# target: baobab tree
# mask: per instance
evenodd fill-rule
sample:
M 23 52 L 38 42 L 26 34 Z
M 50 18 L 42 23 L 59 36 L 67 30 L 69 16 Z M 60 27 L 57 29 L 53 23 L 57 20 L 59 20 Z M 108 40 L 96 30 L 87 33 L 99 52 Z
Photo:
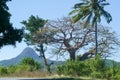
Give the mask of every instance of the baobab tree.
M 48 42 L 49 46 L 52 45 L 56 46 L 55 47 L 55 50 L 58 46 L 58 50 L 57 51 L 61 53 L 62 52 L 68 52 L 69 54 L 69 56 L 71 60 L 75 60 L 76 57 L 75 57 L 77 53 L 81 53 L 79 52 L 84 49 L 83 55 L 81 57 L 82 60 L 87 59 L 88 56 L 92 56 L 91 57 L 95 55 L 95 46 L 94 33 L 95 31 L 90 24 L 88 26 L 90 27 L 83 28 L 84 24 L 84 22 L 80 22 L 80 21 L 74 24 L 73 23 L 70 18 L 66 17 L 65 17 L 61 19 L 48 21 L 45 26 L 43 31 L 38 31 L 36 34 L 34 39 L 36 39 L 37 43 L 47 40 L 45 41 Z M 101 56 L 105 56 L 109 55 L 110 52 L 111 54 L 112 45 L 118 45 L 116 46 L 120 45 L 119 40 L 116 38 L 114 33 L 109 31 L 109 27 L 107 30 L 107 26 L 105 29 L 102 25 L 98 25 L 101 26 L 98 28 L 98 32 L 99 36 L 98 41 L 99 42 L 98 45 L 99 50 L 98 52 Z M 44 34 L 45 38 L 43 38 L 42 39 L 41 34 Z

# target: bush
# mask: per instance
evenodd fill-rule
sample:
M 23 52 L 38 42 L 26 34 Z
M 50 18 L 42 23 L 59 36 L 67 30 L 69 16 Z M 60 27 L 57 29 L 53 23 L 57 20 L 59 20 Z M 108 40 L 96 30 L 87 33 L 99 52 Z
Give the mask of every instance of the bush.
M 21 60 L 20 65 L 32 65 L 30 66 L 35 65 L 35 62 L 33 58 L 28 58 L 30 57 L 26 58 L 25 58 Z
M 119 80 L 120 78 L 120 63 L 119 63 L 116 65 L 114 61 L 111 61 L 111 66 L 107 67 L 110 69 L 107 69 L 105 75 L 106 73 L 105 77 L 107 78 L 110 78 L 114 80 Z
M 105 60 L 100 58 L 98 54 L 97 56 L 96 54 L 95 59 L 94 58 L 92 59 L 87 60 L 86 63 L 87 64 L 89 65 L 91 72 L 91 76 L 95 78 L 104 78 L 106 74 L 105 74 L 108 69 L 108 68 L 105 63 Z
M 84 61 L 68 61 L 64 64 L 60 66 L 57 67 L 56 71 L 58 74 L 71 75 L 75 75 L 86 76 L 90 76 L 96 78 L 105 78 L 112 75 L 109 71 L 111 70 L 105 65 L 105 61 L 102 59 L 96 58 L 98 59 L 91 59 Z
M 6 67 L 0 67 L 0 75 L 3 75 L 8 74 L 8 71 Z
M 31 58 L 26 58 L 22 59 L 22 61 L 20 63 L 21 66 L 24 66 L 30 69 L 27 70 L 29 71 L 40 70 L 42 67 L 42 65 L 33 59 Z M 20 69 L 20 66 L 19 67 Z M 30 67 L 28 67 L 28 66 L 29 66 Z M 21 67 L 21 68 L 22 68 L 23 67 Z
M 42 69 L 42 65 L 40 64 L 41 63 L 35 62 L 34 66 L 34 70 L 41 70 Z
M 91 73 L 91 77 L 96 78 L 103 78 L 103 76 L 101 72 L 97 72 L 95 71 Z
M 18 72 L 16 73 L 26 72 L 30 72 L 38 70 L 41 70 L 42 69 L 42 65 L 33 59 L 31 58 L 25 58 L 21 60 L 20 64 L 16 66 L 12 65 L 8 67 L 8 71 L 9 73 L 13 73 Z
M 20 73 L 22 72 L 33 71 L 31 67 L 32 66 L 26 65 L 21 65 L 17 66 L 17 68 L 15 72 Z
M 61 74 L 68 75 L 89 75 L 91 71 L 88 65 L 87 66 L 84 62 L 80 61 L 75 61 L 77 60 L 73 61 L 69 61 L 69 60 L 64 64 L 62 65 L 57 67 L 56 72 L 61 75 Z
M 120 78 L 120 74 L 117 74 L 110 79 L 114 80 L 119 80 Z
M 8 72 L 11 73 L 15 73 L 17 68 L 17 66 L 12 65 L 8 67 Z
M 96 58 L 97 59 L 90 59 L 83 61 L 69 61 L 71 60 L 66 61 L 66 63 L 62 65 L 57 67 L 56 72 L 60 75 L 62 74 L 67 75 L 71 75 L 86 76 L 91 76 L 93 78 L 106 78 L 108 80 L 112 80 L 110 79 L 115 80 L 119 80 L 120 78 L 120 62 L 119 64 L 115 64 L 115 62 L 113 61 L 109 64 L 111 65 L 107 65 L 104 59 L 100 59 L 98 55 Z

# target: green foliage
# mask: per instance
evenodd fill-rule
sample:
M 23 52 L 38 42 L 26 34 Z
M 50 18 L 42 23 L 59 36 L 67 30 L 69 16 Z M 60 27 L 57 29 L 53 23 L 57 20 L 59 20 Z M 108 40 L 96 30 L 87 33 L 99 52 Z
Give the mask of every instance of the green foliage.
M 95 59 L 91 59 L 84 61 L 68 61 L 63 65 L 57 67 L 57 73 L 60 74 L 71 75 L 75 75 L 86 76 L 84 75 L 91 76 L 97 78 L 101 78 L 105 77 L 106 70 L 108 70 L 107 66 L 105 65 L 105 61 L 101 59 L 97 58 L 96 57 L 96 61 Z
M 83 62 L 79 61 L 69 61 L 69 59 L 66 63 L 60 66 L 58 66 L 56 70 L 58 74 L 72 75 L 88 75 L 92 72 L 91 71 L 88 65 Z
M 105 60 L 104 59 L 100 59 L 100 57 L 101 56 L 97 55 L 96 54 L 95 59 L 90 59 L 92 60 L 87 61 L 87 65 L 88 63 L 92 72 L 91 75 L 91 76 L 97 78 L 103 78 L 105 74 L 104 74 L 107 69 L 107 66 L 105 64 Z
M 40 19 L 37 15 L 36 17 L 32 15 L 31 15 L 28 20 L 29 21 L 24 21 L 20 22 L 24 25 L 25 25 L 25 29 L 29 31 L 31 34 L 34 33 L 44 26 L 44 24 L 47 22 L 41 18 Z
M 29 66 L 35 65 L 35 62 L 33 58 L 28 58 L 30 57 L 26 58 L 25 58 L 21 60 L 20 65 L 31 65 Z
M 40 56 L 41 54 L 43 58 L 45 62 L 44 62 L 46 66 L 46 67 L 50 67 L 49 66 L 46 59 L 45 55 L 44 51 L 45 52 L 43 44 L 46 44 L 47 42 L 47 36 L 46 38 L 45 34 L 43 34 L 43 32 L 47 32 L 47 29 L 44 29 L 46 31 L 43 31 L 44 24 L 45 25 L 47 21 L 48 20 L 45 20 L 41 18 L 40 19 L 37 15 L 36 17 L 32 15 L 31 15 L 27 21 L 25 21 L 25 20 L 21 22 L 24 26 L 25 28 L 25 32 L 24 30 L 25 34 L 24 33 L 25 42 L 29 45 L 35 45 L 36 49 L 40 54 Z M 40 31 L 42 34 L 38 34 Z M 35 37 L 38 36 L 39 35 L 39 37 Z
M 101 18 L 104 17 L 106 19 L 107 23 L 110 23 L 112 20 L 112 16 L 111 18 L 110 12 L 109 14 L 106 10 L 105 12 L 104 7 L 110 4 L 105 1 L 107 0 L 83 0 L 79 3 L 75 4 L 73 8 L 75 9 L 69 13 L 71 14 L 69 15 L 72 15 L 72 18 L 73 22 L 76 22 L 80 20 L 85 20 L 85 24 L 84 27 L 86 27 L 90 24 L 88 23 L 92 23 L 93 28 L 94 26 L 98 21 L 100 23 L 101 22 Z
M 41 70 L 42 66 L 42 65 L 33 59 L 31 58 L 25 58 L 21 60 L 20 64 L 15 66 L 16 65 L 12 65 L 8 67 L 8 73 L 11 73 L 9 74 L 14 73 L 19 73 L 26 72 L 30 72 L 38 70 Z
M 8 67 L 8 72 L 11 73 L 15 73 L 17 68 L 17 66 L 12 65 Z
M 118 65 L 116 66 L 114 62 L 111 62 L 112 66 L 109 65 L 109 66 L 105 64 L 105 60 L 104 59 L 100 59 L 100 57 L 98 56 L 96 56 L 96 59 L 91 59 L 84 61 L 69 61 L 69 60 L 64 64 L 57 67 L 56 71 L 59 75 L 63 74 L 65 75 L 80 76 L 87 76 L 87 77 L 89 76 L 93 78 L 93 79 L 98 78 L 105 78 L 109 80 L 111 79 L 116 80 L 118 80 L 120 77 L 120 65 Z
M 70 11 L 70 16 L 72 13 L 72 21 L 75 23 L 80 20 L 84 20 L 85 22 L 84 27 L 83 25 L 84 28 L 89 27 L 90 27 L 89 24 L 91 24 L 93 28 L 94 26 L 95 28 L 95 36 L 96 50 L 96 55 L 98 53 L 97 50 L 98 45 L 97 38 L 97 23 L 100 23 L 103 16 L 106 20 L 108 24 L 109 23 L 112 21 L 112 16 L 106 11 L 105 11 L 104 7 L 110 4 L 105 1 L 107 0 L 83 0 L 79 3 L 75 4 L 73 8 L 75 9 L 71 12 Z
M 91 61 L 90 59 L 89 65 L 92 71 L 97 71 L 95 72 L 104 71 L 105 65 L 105 61 L 100 59 L 95 59 L 97 60 L 92 59 Z
M 106 73 L 105 77 L 108 78 L 110 78 L 114 80 L 119 80 L 120 78 L 120 62 L 119 64 L 115 64 L 115 62 L 113 61 L 111 61 L 111 65 L 112 64 L 106 72 L 105 75 Z
M 8 74 L 8 71 L 6 67 L 0 67 L 0 75 L 3 75 Z
M 10 0 L 0 0 L 0 47 L 1 47 L 5 45 L 15 45 L 17 40 L 19 43 L 22 39 L 23 35 L 23 30 L 21 29 L 17 29 L 13 28 L 12 24 L 10 22 L 10 17 L 11 15 L 8 10 L 9 10 L 9 9 L 6 3 L 9 1 L 12 1 Z
M 21 67 L 26 67 L 28 69 L 25 69 L 29 71 L 38 70 L 42 68 L 42 65 L 34 60 L 33 58 L 23 58 L 25 59 L 21 59 L 23 60 L 21 61 L 19 66 L 17 67 L 23 68 Z
M 25 32 L 24 37 L 27 44 L 32 45 L 37 42 L 34 41 L 34 36 L 38 30 L 39 31 L 43 26 L 44 28 L 44 26 L 47 21 L 48 20 L 45 20 L 41 18 L 40 19 L 37 15 L 36 17 L 32 15 L 31 15 L 27 21 L 25 20 L 21 22 L 24 26 L 25 30 Z
M 33 67 L 32 67 L 29 65 L 20 65 L 18 66 L 17 67 L 16 72 L 19 73 L 30 71 L 33 71 Z

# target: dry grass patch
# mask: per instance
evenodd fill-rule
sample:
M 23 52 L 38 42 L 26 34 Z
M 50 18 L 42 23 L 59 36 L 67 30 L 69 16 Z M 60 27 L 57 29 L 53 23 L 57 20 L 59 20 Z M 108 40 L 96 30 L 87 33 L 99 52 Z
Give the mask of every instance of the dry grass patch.
M 34 71 L 32 72 L 25 72 L 15 73 L 7 75 L 7 77 L 33 77 L 31 78 L 36 77 L 48 77 L 46 76 L 51 75 L 46 72 L 42 71 Z

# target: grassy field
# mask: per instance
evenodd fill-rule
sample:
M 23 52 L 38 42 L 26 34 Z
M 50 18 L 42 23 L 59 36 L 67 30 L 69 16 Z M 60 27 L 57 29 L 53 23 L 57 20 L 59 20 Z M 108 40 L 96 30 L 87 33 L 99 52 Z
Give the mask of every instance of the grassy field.
M 43 71 L 36 71 L 32 72 L 28 72 L 16 73 L 11 74 L 1 75 L 2 79 L 3 77 L 6 78 L 6 77 L 9 78 L 7 77 L 14 78 L 37 78 L 37 79 L 42 78 L 44 78 L 54 80 L 93 80 L 93 79 L 89 77 L 85 77 L 73 76 L 72 76 L 58 75 L 53 73 L 51 74 L 47 73 Z M 107 80 L 105 79 L 94 79 L 97 80 Z M 36 80 L 36 79 L 35 79 L 35 80 Z

